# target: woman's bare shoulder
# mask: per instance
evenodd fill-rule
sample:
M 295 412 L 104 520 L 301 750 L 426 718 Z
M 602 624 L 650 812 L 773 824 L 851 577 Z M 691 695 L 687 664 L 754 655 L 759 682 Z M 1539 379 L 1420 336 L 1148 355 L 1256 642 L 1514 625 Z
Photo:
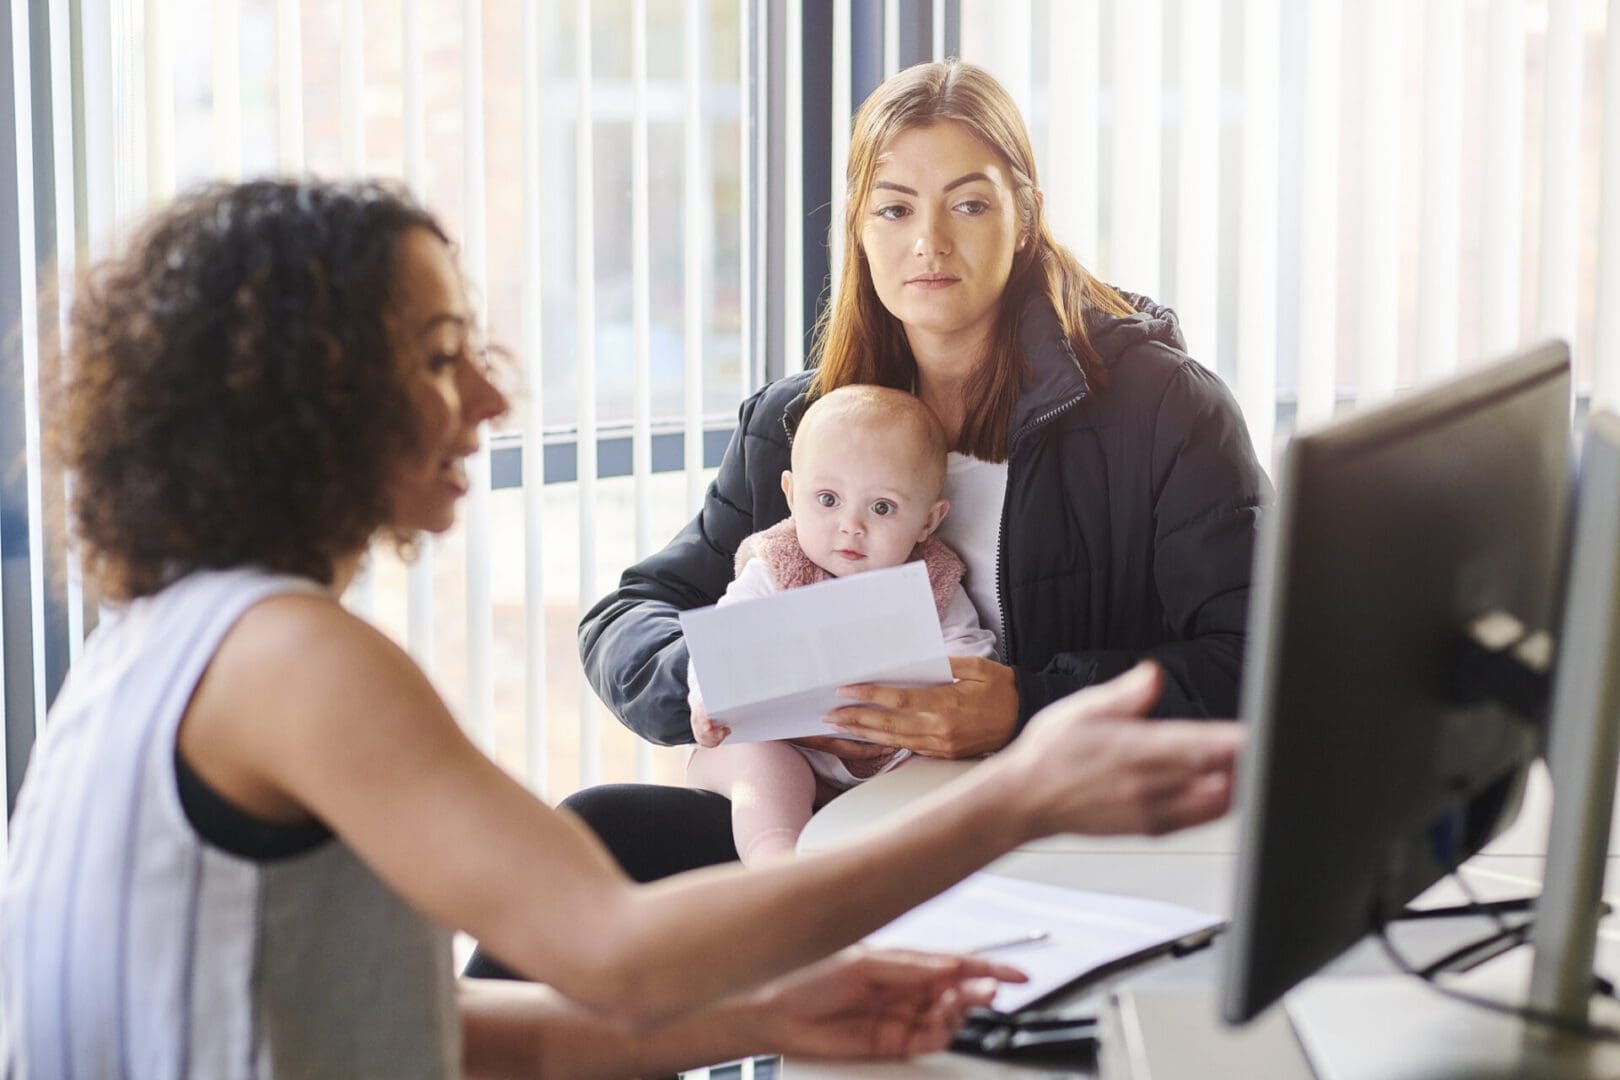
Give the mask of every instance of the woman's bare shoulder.
M 316 593 L 289 593 L 272 596 L 250 607 L 221 641 L 213 666 L 230 669 L 249 682 L 277 679 L 283 690 L 294 694 L 311 679 L 339 677 L 344 681 L 365 676 L 372 668 L 395 668 L 401 663 L 414 668 L 407 656 L 385 635 L 328 595 Z
M 254 742 L 290 736 L 304 739 L 329 733 L 327 721 L 339 721 L 346 731 L 382 715 L 398 716 L 401 705 L 414 704 L 423 711 L 443 715 L 445 709 L 426 678 L 408 655 L 384 634 L 342 606 L 336 599 L 322 594 L 290 593 L 267 598 L 248 609 L 224 637 L 210 664 L 193 703 L 194 712 L 251 735 Z

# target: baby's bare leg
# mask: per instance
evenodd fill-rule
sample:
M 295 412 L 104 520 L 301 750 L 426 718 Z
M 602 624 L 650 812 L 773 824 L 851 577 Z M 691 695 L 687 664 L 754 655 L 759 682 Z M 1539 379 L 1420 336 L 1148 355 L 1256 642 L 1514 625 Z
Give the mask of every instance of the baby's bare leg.
M 732 801 L 732 818 L 736 850 L 745 864 L 753 864 L 793 853 L 799 835 L 811 816 L 816 790 L 816 779 L 807 761 L 790 744 L 779 742 L 724 745 L 695 750 L 685 770 L 688 785 L 724 795 Z

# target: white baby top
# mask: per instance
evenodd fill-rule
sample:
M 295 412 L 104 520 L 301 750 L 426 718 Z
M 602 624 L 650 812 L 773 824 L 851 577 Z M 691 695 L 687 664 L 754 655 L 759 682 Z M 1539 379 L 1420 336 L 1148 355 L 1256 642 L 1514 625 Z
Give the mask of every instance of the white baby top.
M 993 632 L 999 647 L 1004 635 L 1004 624 L 997 584 L 997 563 L 1000 529 L 1008 466 L 953 452 L 948 455 L 947 472 L 943 495 L 951 502 L 951 509 L 935 534 L 959 555 L 967 567 L 962 584 L 975 607 L 981 624 Z

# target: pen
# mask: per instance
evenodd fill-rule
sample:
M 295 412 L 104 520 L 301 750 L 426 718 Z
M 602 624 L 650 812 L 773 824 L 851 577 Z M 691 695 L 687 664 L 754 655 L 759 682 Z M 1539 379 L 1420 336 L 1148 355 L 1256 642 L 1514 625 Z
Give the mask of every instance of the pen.
M 1047 940 L 1050 936 L 1049 932 L 1044 930 L 1033 930 L 1011 938 L 994 941 L 977 946 L 966 951 L 970 954 L 975 955 L 1033 944 Z

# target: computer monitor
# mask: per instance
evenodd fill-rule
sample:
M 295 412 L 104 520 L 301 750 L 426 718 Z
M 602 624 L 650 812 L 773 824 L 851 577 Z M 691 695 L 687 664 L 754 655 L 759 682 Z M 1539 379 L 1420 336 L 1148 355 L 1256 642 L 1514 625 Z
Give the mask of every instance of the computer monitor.
M 1292 438 L 1279 473 L 1279 497 L 1262 537 L 1250 618 L 1250 650 L 1240 709 L 1249 730 L 1239 783 L 1241 844 L 1221 1010 L 1228 1022 L 1244 1022 L 1404 908 L 1408 902 L 1482 847 L 1515 816 L 1529 766 L 1543 747 L 1541 719 L 1468 685 L 1468 630 L 1483 616 L 1505 613 L 1533 633 L 1554 631 L 1560 611 L 1569 496 L 1571 383 L 1567 348 L 1552 343 Z

